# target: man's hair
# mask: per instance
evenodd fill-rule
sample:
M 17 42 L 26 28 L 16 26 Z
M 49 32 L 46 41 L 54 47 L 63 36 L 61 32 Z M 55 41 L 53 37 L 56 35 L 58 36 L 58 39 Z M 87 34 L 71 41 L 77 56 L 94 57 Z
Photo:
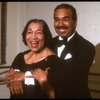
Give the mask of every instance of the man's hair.
M 54 10 L 54 14 L 57 9 L 62 9 L 62 8 L 66 9 L 70 9 L 72 12 L 73 16 L 72 17 L 74 21 L 77 21 L 77 15 L 76 10 L 72 5 L 68 4 L 64 4 L 66 3 L 62 4 L 61 4 L 57 6 Z

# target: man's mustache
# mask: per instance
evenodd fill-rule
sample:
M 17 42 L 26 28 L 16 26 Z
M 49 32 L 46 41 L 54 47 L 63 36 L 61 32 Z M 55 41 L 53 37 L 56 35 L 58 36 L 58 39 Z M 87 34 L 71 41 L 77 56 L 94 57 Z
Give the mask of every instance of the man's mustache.
M 55 28 L 59 29 L 67 29 L 69 27 L 62 26 L 60 26 Z

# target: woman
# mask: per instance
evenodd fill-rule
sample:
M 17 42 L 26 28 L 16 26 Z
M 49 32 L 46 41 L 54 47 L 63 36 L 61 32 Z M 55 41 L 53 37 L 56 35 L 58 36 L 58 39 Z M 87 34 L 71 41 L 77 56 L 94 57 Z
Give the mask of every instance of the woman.
M 10 97 L 11 99 L 16 98 L 54 98 L 61 93 L 58 91 L 58 87 L 62 84 L 61 80 L 63 77 L 61 73 L 62 73 L 62 71 L 59 67 L 63 66 L 63 62 L 49 49 L 49 47 L 52 37 L 51 33 L 45 21 L 40 19 L 31 19 L 33 20 L 29 20 L 24 29 L 22 34 L 23 40 L 23 41 L 29 48 L 29 50 L 19 53 L 15 58 L 13 62 L 9 71 L 6 76 L 6 84 L 7 82 L 9 89 L 10 87 L 11 95 Z M 64 76 L 64 71 L 63 74 Z

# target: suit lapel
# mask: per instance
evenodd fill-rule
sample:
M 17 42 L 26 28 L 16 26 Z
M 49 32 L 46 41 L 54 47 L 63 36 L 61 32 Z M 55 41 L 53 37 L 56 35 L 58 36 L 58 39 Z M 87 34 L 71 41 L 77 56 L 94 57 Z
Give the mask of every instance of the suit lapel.
M 62 59 L 67 60 L 67 59 L 71 59 L 73 57 L 73 54 L 72 54 L 72 47 L 73 47 L 73 45 L 76 46 L 75 40 L 76 41 L 76 39 L 78 35 L 76 31 L 75 35 L 69 41 L 66 45 L 61 54 L 60 58 L 62 58 Z M 74 45 L 75 44 L 75 45 Z

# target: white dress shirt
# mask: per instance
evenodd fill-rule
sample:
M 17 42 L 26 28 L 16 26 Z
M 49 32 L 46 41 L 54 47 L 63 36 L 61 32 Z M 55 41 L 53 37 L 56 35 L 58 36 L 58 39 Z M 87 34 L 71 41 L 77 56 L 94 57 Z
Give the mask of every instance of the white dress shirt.
M 57 47 L 57 53 L 58 57 L 60 57 L 63 50 L 64 50 L 65 46 L 64 44 L 59 47 Z M 69 53 L 67 54 L 66 55 L 64 59 L 66 59 L 64 60 L 71 58 L 73 56 Z M 74 34 L 73 34 L 69 37 L 68 38 L 67 42 L 69 42 L 69 40 L 75 35 L 75 31 Z M 64 39 L 60 36 L 59 35 L 59 40 L 63 40 Z

